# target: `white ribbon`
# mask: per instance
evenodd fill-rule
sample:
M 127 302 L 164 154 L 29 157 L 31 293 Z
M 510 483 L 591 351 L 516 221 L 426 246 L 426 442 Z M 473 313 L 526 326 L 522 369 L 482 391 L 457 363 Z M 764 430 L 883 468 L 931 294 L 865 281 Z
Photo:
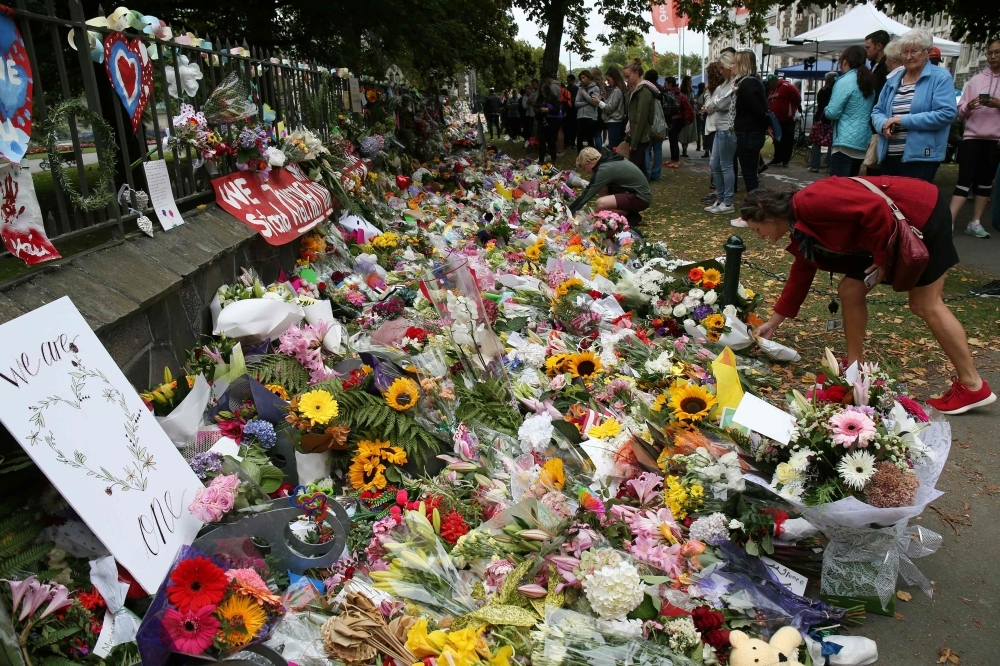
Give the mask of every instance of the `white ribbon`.
M 121 644 L 135 641 L 140 621 L 139 617 L 124 606 L 130 584 L 119 581 L 117 568 L 114 557 L 108 556 L 97 560 L 90 561 L 91 582 L 104 599 L 108 612 L 105 617 L 105 624 L 113 623 L 113 639 L 108 649 Z

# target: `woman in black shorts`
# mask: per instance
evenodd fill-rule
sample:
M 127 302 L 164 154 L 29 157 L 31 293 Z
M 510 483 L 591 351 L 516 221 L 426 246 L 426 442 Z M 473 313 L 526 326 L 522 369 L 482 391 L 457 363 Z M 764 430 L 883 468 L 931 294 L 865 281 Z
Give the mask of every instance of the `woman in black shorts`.
M 923 180 L 898 177 L 874 177 L 863 179 L 832 177 L 814 182 L 800 190 L 794 187 L 757 189 L 748 194 L 740 215 L 760 237 L 776 242 L 790 233 L 792 240 L 786 250 L 795 257 L 785 285 L 770 319 L 757 329 L 759 337 L 770 338 L 784 319 L 797 316 L 817 271 L 844 273 L 838 287 L 847 342 L 847 364 L 861 362 L 868 317 L 866 296 L 872 287 L 883 280 L 890 240 L 896 222 L 892 211 L 880 192 L 892 199 L 914 229 L 919 230 L 931 258 L 916 285 L 908 292 L 910 311 L 923 320 L 955 367 L 958 375 L 948 393 L 927 403 L 945 414 L 957 414 L 992 403 L 997 399 L 974 365 L 963 326 L 941 299 L 946 271 L 959 262 L 952 240 L 950 209 L 937 201 L 937 187 Z M 866 180 L 878 191 L 873 191 L 859 180 Z

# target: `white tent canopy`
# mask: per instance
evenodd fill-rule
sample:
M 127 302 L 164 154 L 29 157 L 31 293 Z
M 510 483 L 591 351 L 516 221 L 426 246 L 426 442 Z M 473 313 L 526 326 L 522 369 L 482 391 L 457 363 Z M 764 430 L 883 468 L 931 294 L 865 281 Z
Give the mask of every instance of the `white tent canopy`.
M 857 5 L 840 18 L 789 39 L 787 43 L 773 43 L 765 47 L 765 51 L 773 55 L 796 57 L 800 58 L 833 53 L 838 54 L 848 47 L 855 45 L 863 45 L 865 37 L 869 34 L 878 30 L 884 30 L 894 37 L 898 37 L 912 29 L 888 17 L 872 4 Z M 941 51 L 942 56 L 959 56 L 961 49 L 961 44 L 952 41 L 934 37 L 933 42 Z

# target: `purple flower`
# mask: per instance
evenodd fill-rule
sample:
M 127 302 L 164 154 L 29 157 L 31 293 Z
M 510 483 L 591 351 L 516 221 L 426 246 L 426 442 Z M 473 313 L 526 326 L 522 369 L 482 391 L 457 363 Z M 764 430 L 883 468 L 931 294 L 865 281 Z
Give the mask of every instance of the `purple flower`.
M 203 480 L 207 478 L 207 473 L 211 472 L 214 473 L 221 471 L 223 458 L 222 454 L 212 451 L 206 451 L 191 458 L 189 464 L 191 468 L 199 478 Z
M 692 314 L 694 319 L 699 322 L 706 317 L 714 313 L 712 306 L 706 305 L 700 305 L 695 308 Z
M 274 427 L 270 422 L 259 419 L 253 419 L 245 424 L 243 434 L 244 438 L 253 437 L 257 439 L 264 449 L 270 449 L 276 444 L 276 435 Z

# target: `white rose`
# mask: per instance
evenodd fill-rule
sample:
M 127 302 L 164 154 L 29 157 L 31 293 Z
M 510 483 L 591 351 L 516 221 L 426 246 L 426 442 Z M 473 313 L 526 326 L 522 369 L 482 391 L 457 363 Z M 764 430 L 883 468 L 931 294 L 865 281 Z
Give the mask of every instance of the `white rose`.
M 716 303 L 718 296 L 715 290 L 710 290 L 704 294 L 703 301 L 706 305 L 712 305 Z
M 705 294 L 703 290 L 696 288 L 689 290 L 688 294 L 691 298 L 698 299 L 702 299 Z
M 735 305 L 730 304 L 723 308 L 723 313 L 726 317 L 730 317 L 735 319 L 737 316 L 737 311 Z
M 735 518 L 730 521 L 728 528 L 731 530 L 740 530 L 745 529 L 744 524 Z
M 678 304 L 673 308 L 672 312 L 673 316 L 679 318 L 685 316 L 688 312 L 688 308 L 683 304 Z
M 747 293 L 743 285 L 739 284 L 737 289 L 738 295 L 741 299 L 747 299 L 748 297 Z

